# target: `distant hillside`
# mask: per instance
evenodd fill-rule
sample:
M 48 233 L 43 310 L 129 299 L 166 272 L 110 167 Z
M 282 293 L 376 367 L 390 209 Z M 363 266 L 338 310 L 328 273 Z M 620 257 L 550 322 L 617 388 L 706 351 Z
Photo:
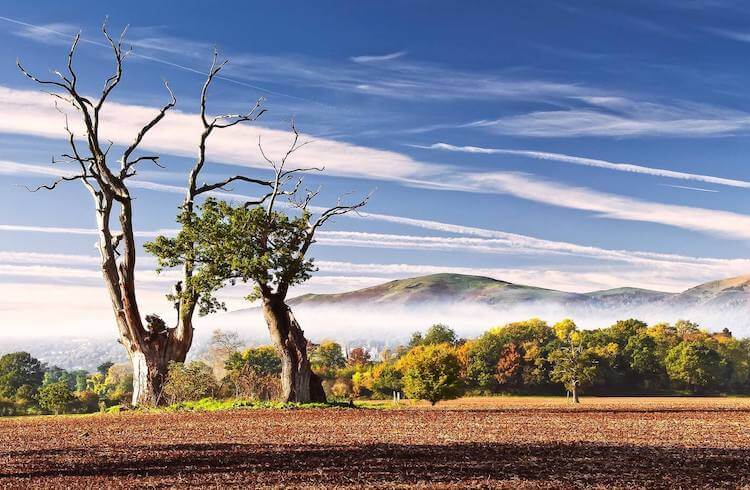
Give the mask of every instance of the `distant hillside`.
M 522 303 L 549 301 L 566 304 L 588 301 L 587 295 L 578 294 L 515 284 L 486 277 L 456 274 L 442 273 L 400 280 L 396 280 L 375 286 L 339 294 L 308 294 L 292 299 L 290 305 L 328 305 L 345 304 L 349 305 L 362 304 L 398 304 L 402 305 L 438 302 L 443 303 L 474 303 L 490 305 L 504 305 Z
M 625 287 L 582 293 L 573 293 L 516 284 L 481 276 L 442 273 L 392 281 L 372 287 L 336 294 L 308 294 L 292 299 L 289 304 L 306 306 L 355 305 L 410 305 L 430 303 L 453 304 L 477 304 L 504 307 L 538 303 L 552 304 L 564 307 L 609 310 L 624 310 L 636 308 L 677 307 L 684 308 L 686 313 L 693 309 L 736 308 L 750 307 L 750 275 L 741 276 L 710 282 L 693 287 L 681 293 L 670 293 L 639 288 Z
M 668 299 L 668 303 L 682 306 L 712 308 L 742 308 L 747 307 L 750 303 L 750 275 L 744 275 L 736 277 L 713 281 L 696 286 Z
M 678 293 L 674 293 L 627 287 L 581 293 L 573 293 L 516 284 L 487 277 L 443 273 L 386 282 L 375 286 L 337 294 L 307 294 L 289 300 L 305 328 L 320 338 L 381 340 L 385 338 L 395 341 L 432 322 L 450 323 L 467 336 L 475 335 L 494 325 L 536 317 L 552 322 L 571 317 L 581 328 L 599 328 L 624 318 L 638 318 L 650 323 L 688 319 L 712 330 L 728 328 L 738 335 L 750 336 L 750 275 L 709 282 Z M 247 308 L 220 315 L 212 315 L 209 320 L 212 327 L 246 330 L 256 336 L 265 335 L 265 326 L 257 308 Z
M 585 295 L 602 306 L 610 307 L 627 306 L 641 306 L 654 303 L 657 303 L 675 296 L 673 293 L 669 293 L 638 288 L 626 287 L 617 288 L 586 293 Z

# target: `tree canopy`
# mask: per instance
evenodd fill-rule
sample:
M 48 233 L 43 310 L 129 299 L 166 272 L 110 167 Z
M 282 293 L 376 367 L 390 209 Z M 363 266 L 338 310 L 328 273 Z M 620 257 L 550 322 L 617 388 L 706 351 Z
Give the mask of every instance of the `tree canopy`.
M 44 375 L 44 367 L 40 361 L 36 359 L 26 352 L 15 352 L 3 355 L 0 359 L 0 397 L 13 398 L 20 387 L 26 385 L 34 387 L 41 386 Z

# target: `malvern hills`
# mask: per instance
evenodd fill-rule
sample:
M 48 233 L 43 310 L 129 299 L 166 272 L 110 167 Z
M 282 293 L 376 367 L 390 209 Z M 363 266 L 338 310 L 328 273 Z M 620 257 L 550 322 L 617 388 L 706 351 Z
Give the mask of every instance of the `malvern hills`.
M 583 306 L 596 309 L 630 308 L 643 306 L 693 308 L 736 308 L 750 306 L 750 274 L 701 284 L 680 293 L 672 293 L 636 288 L 626 287 L 582 293 L 573 293 L 516 284 L 487 277 L 442 273 L 387 282 L 376 286 L 338 294 L 307 294 L 291 300 L 290 304 L 307 306 L 340 305 L 402 305 L 432 303 L 470 303 L 500 307 L 517 306 L 521 304 L 538 303 L 555 304 L 577 308 Z
M 426 328 L 433 322 L 448 323 L 463 335 L 477 334 L 491 326 L 536 317 L 552 322 L 571 317 L 581 328 L 597 328 L 609 325 L 620 319 L 637 318 L 649 323 L 674 322 L 680 319 L 691 320 L 712 331 L 727 328 L 738 335 L 750 335 L 750 275 L 741 276 L 705 283 L 677 293 L 626 287 L 582 293 L 574 293 L 516 284 L 487 277 L 442 273 L 391 281 L 371 287 L 335 294 L 308 294 L 296 297 L 289 302 L 311 335 L 318 338 L 330 337 L 346 341 L 388 339 L 393 342 L 407 337 L 412 331 Z M 264 333 L 258 320 L 260 316 L 257 308 L 247 308 L 224 314 L 214 315 L 208 320 L 211 327 L 225 328 Z

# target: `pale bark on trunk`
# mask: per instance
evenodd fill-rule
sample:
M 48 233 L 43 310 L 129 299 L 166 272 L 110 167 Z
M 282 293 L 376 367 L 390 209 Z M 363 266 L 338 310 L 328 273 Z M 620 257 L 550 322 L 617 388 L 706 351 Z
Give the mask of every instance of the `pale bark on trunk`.
M 577 404 L 580 403 L 577 387 L 575 384 L 572 387 L 572 393 L 573 403 Z
M 282 401 L 303 403 L 316 402 L 326 402 L 326 397 L 321 380 L 312 370 L 307 354 L 307 341 L 301 328 L 294 317 L 290 309 L 283 300 L 272 298 L 264 298 L 262 309 L 273 342 L 282 362 L 281 382 L 282 386 Z
M 19 60 L 16 65 L 26 77 L 42 85 L 56 87 L 55 92 L 62 90 L 62 95 L 55 93 L 56 98 L 72 105 L 80 117 L 85 131 L 78 138 L 70 128 L 66 113 L 65 124 L 70 150 L 62 155 L 64 161 L 78 164 L 80 172 L 59 178 L 52 184 L 37 187 L 33 192 L 42 189 L 52 190 L 63 181 L 80 181 L 93 197 L 98 228 L 97 247 L 100 253 L 103 278 L 110 297 L 121 342 L 125 348 L 133 366 L 134 382 L 133 405 L 157 403 L 168 363 L 173 360 L 183 360 L 192 340 L 192 323 L 179 322 L 176 329 L 167 329 L 163 321 L 151 322 L 151 326 L 145 326 L 137 305 L 135 283 L 136 244 L 133 231 L 132 214 L 132 199 L 126 181 L 136 175 L 136 167 L 139 162 L 149 161 L 157 164 L 159 156 L 147 155 L 134 156 L 145 135 L 162 120 L 168 110 L 174 107 L 176 100 L 167 83 L 165 83 L 171 99 L 157 114 L 140 129 L 119 160 L 119 171 L 109 166 L 107 160 L 112 144 L 105 147 L 100 142 L 99 128 L 100 118 L 105 102 L 122 78 L 123 62 L 130 51 L 123 49 L 124 30 L 118 41 L 109 36 L 106 20 L 101 29 L 113 53 L 116 72 L 105 81 L 99 99 L 81 96 L 77 87 L 78 78 L 72 62 L 81 34 L 76 35 L 68 55 L 67 76 L 57 71 L 58 78 L 53 81 L 40 79 L 25 70 Z M 120 232 L 112 232 L 111 223 L 115 202 L 119 207 Z M 179 312 L 191 310 L 181 307 Z
M 171 329 L 161 322 L 153 322 L 148 325 L 144 325 L 136 299 L 134 278 L 136 249 L 131 219 L 132 208 L 129 201 L 121 202 L 120 224 L 123 231 L 119 239 L 122 243 L 122 256 L 118 258 L 117 247 L 113 245 L 113 236 L 108 226 L 113 203 L 105 198 L 100 204 L 97 215 L 100 234 L 98 245 L 102 260 L 103 277 L 109 293 L 120 336 L 120 342 L 125 348 L 130 359 L 133 370 L 133 383 L 132 406 L 148 406 L 157 405 L 163 402 L 162 389 L 170 362 L 183 362 L 192 343 L 193 330 L 192 317 L 194 305 L 180 303 L 177 327 Z
M 166 380 L 170 362 L 184 362 L 192 343 L 192 323 L 190 318 L 181 318 L 179 328 L 162 330 L 149 330 L 150 334 L 146 336 L 141 344 L 132 344 L 128 350 L 133 370 L 133 387 L 132 406 L 154 406 L 162 404 L 166 401 L 163 395 L 163 385 Z M 186 333 L 187 337 L 177 335 L 180 333 Z

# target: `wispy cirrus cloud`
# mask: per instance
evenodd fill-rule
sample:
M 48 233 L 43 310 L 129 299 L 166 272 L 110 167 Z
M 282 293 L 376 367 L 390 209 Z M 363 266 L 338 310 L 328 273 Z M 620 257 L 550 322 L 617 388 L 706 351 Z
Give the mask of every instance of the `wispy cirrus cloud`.
M 597 159 L 550 152 L 496 148 L 490 148 L 470 146 L 459 146 L 443 143 L 436 143 L 428 146 L 413 145 L 419 148 L 476 154 L 521 156 L 541 160 L 553 161 L 618 171 L 700 182 L 740 188 L 750 188 L 750 182 L 741 180 L 669 170 L 628 163 L 620 163 Z M 714 192 L 706 189 L 698 189 Z
M 57 22 L 38 25 L 34 25 L 26 23 L 21 23 L 21 27 L 13 32 L 17 36 L 38 42 L 48 44 L 60 44 L 64 38 L 71 39 L 80 31 L 80 27 L 76 25 L 68 23 Z M 18 21 L 6 17 L 0 16 L 0 20 L 10 21 L 14 23 Z
M 259 86 L 256 82 L 282 83 L 288 86 L 300 86 L 397 99 L 429 99 L 454 100 L 508 97 L 536 100 L 543 100 L 553 97 L 590 94 L 591 90 L 576 84 L 507 76 L 500 73 L 458 70 L 439 65 L 416 61 L 403 61 L 405 51 L 383 54 L 355 56 L 344 62 L 335 60 L 304 57 L 295 54 L 277 55 L 249 52 L 230 52 L 224 53 L 231 61 L 221 78 L 273 94 L 312 102 L 316 101 L 298 96 L 290 91 L 273 90 L 266 86 Z M 166 34 L 157 28 L 134 26 L 128 42 L 137 49 L 134 55 L 142 59 L 203 75 L 205 71 L 204 65 L 214 47 L 212 43 L 194 39 L 187 39 Z M 67 43 L 77 30 L 66 24 L 53 24 L 37 25 L 0 15 L 0 19 L 18 26 L 15 35 L 45 43 Z M 105 44 L 84 35 L 83 42 L 107 48 Z M 194 66 L 197 61 L 201 62 L 200 67 Z
M 404 176 L 427 175 L 443 169 L 416 161 L 406 155 L 396 152 L 365 147 L 323 138 L 317 139 L 303 134 L 302 139 L 315 141 L 296 155 L 295 162 L 301 166 L 325 166 L 329 173 L 342 176 L 365 176 L 391 180 Z M 0 102 L 3 106 L 4 117 L 0 121 L 0 133 L 19 134 L 55 139 L 65 139 L 61 116 L 55 109 L 47 94 L 30 90 L 18 90 L 0 86 Z M 258 141 L 261 140 L 267 153 L 273 157 L 284 154 L 291 143 L 291 132 L 284 130 L 272 129 L 259 125 L 236 126 L 213 136 L 209 152 L 210 160 L 241 166 L 267 169 L 268 165 L 258 151 Z M 150 150 L 185 157 L 193 157 L 197 150 L 185 145 L 184 141 L 196 141 L 200 130 L 200 123 L 197 115 L 172 110 L 158 126 L 147 135 L 141 146 Z M 102 135 L 116 144 L 128 146 L 143 124 L 155 115 L 157 108 L 111 103 L 102 120 Z M 83 128 L 75 125 L 71 119 L 72 129 L 78 134 L 83 134 Z
M 669 184 L 659 184 L 659 185 L 672 188 L 688 190 L 700 192 L 714 193 L 718 193 L 719 191 L 718 190 L 701 188 L 689 186 L 685 186 Z
M 451 128 L 483 127 L 500 133 L 534 137 L 629 136 L 711 136 L 731 134 L 747 130 L 750 116 L 743 112 L 677 100 L 667 103 L 635 102 L 637 96 L 625 97 L 582 84 L 511 75 L 501 72 L 460 70 L 437 64 L 404 59 L 405 50 L 381 55 L 364 55 L 351 57 L 348 63 L 334 60 L 303 57 L 293 53 L 278 55 L 251 52 L 225 53 L 232 61 L 221 78 L 268 93 L 318 104 L 315 100 L 299 96 L 286 88 L 301 87 L 340 91 L 396 99 L 423 100 L 486 100 L 505 99 L 551 102 L 558 106 L 570 106 L 562 110 L 539 110 L 526 113 L 460 123 L 427 124 L 411 131 L 420 132 Z M 130 43 L 137 48 L 135 55 L 141 59 L 204 75 L 206 61 L 215 45 L 205 41 L 172 36 L 159 28 L 135 26 L 131 30 Z M 64 23 L 37 25 L 0 15 L 1 19 L 19 26 L 14 34 L 43 42 L 57 41 L 68 42 L 74 26 Z M 282 83 L 287 87 L 278 90 L 257 84 L 261 82 Z M 741 32 L 725 31 L 723 35 L 741 40 L 746 36 Z M 84 42 L 106 48 L 106 44 L 84 36 Z M 584 102 L 575 106 L 574 101 Z
M 677 227 L 731 239 L 750 240 L 750 216 L 734 212 L 668 204 L 642 200 L 625 196 L 596 191 L 585 187 L 576 187 L 515 172 L 459 172 L 449 167 L 424 164 L 436 178 L 421 179 L 404 176 L 397 178 L 389 176 L 387 180 L 394 180 L 409 185 L 451 191 L 497 193 L 510 195 L 517 198 L 559 207 L 592 212 L 598 217 L 623 220 L 648 222 Z M 361 212 L 356 218 L 374 220 L 434 230 L 493 238 L 492 233 L 479 228 L 377 213 Z M 151 190 L 174 193 L 185 192 L 181 187 L 134 180 L 136 186 Z M 220 193 L 219 197 L 244 200 L 250 197 L 231 193 Z M 311 212 L 319 212 L 324 208 L 314 207 Z M 379 174 L 368 176 L 377 179 Z M 557 196 L 553 201 L 547 196 Z M 368 177 L 365 173 L 356 177 Z
M 584 272 L 588 275 L 597 270 L 608 270 L 610 283 L 599 283 L 600 287 L 616 284 L 619 276 L 620 286 L 627 277 L 627 284 L 653 288 L 655 284 L 670 285 L 669 290 L 678 290 L 699 281 L 742 274 L 750 269 L 750 259 L 699 257 L 641 251 L 609 249 L 548 240 L 496 230 L 452 228 L 445 223 L 445 229 L 468 232 L 473 235 L 481 233 L 494 238 L 478 238 L 474 236 L 429 236 L 322 230 L 317 239 L 319 246 L 379 248 L 426 252 L 447 251 L 458 253 L 475 253 L 500 254 L 514 257 L 533 256 L 535 265 L 529 266 L 529 270 L 538 271 L 541 264 L 547 263 L 551 267 L 561 267 L 560 256 L 586 258 L 585 262 L 569 262 L 566 290 L 582 290 L 571 286 L 578 281 L 577 275 Z M 98 262 L 98 257 L 10 251 L 0 253 L 0 263 L 15 265 L 14 271 L 24 272 L 18 265 L 90 265 Z M 446 271 L 483 275 L 488 269 L 442 265 L 420 266 L 412 264 L 378 264 L 381 273 L 394 274 L 400 271 L 405 275 Z M 0 231 L 31 233 L 96 234 L 94 229 L 14 225 L 0 224 Z M 324 273 L 366 273 L 371 276 L 378 273 L 376 269 L 362 270 L 353 265 L 348 269 L 338 271 L 322 265 L 335 263 L 330 261 L 316 262 Z M 136 235 L 150 239 L 160 234 L 173 235 L 177 230 L 162 229 L 153 231 L 141 230 Z M 20 275 L 44 276 L 44 270 L 32 268 Z M 528 276 L 525 283 L 544 286 L 538 277 L 534 279 Z M 649 280 L 645 282 L 634 281 L 636 271 Z M 138 262 L 153 265 L 153 257 L 144 257 Z M 496 272 L 492 277 L 508 280 Z M 433 222 L 426 222 L 426 226 L 433 226 Z
M 742 31 L 734 30 L 723 28 L 707 28 L 703 30 L 727 39 L 729 39 L 740 42 L 750 43 L 750 32 L 746 31 Z
M 294 294 L 310 291 L 342 292 L 378 284 L 389 280 L 438 273 L 452 273 L 484 276 L 515 283 L 574 292 L 585 292 L 596 289 L 631 286 L 669 291 L 681 291 L 700 282 L 714 280 L 718 277 L 736 276 L 746 272 L 750 261 L 743 259 L 696 259 L 694 261 L 604 265 L 592 262 L 548 265 L 533 264 L 522 267 L 471 267 L 441 264 L 417 263 L 359 263 L 325 260 L 315 261 L 319 271 L 305 287 L 295 289 Z M 84 285 L 96 286 L 102 274 L 94 264 L 99 259 L 93 256 L 64 254 L 38 254 L 19 252 L 0 252 L 0 289 L 4 283 L 20 279 L 33 280 L 77 288 Z M 169 309 L 168 304 L 163 301 L 163 293 L 171 283 L 180 278 L 176 272 L 168 271 L 158 275 L 148 268 L 138 270 L 137 281 L 150 303 L 161 304 L 160 308 Z M 248 286 L 226 287 L 220 295 L 233 299 L 234 308 L 242 306 L 243 289 Z M 146 261 L 147 267 L 153 267 L 153 260 Z M 25 291 L 22 297 L 29 297 Z
M 646 201 L 621 195 L 600 192 L 584 187 L 576 187 L 540 179 L 524 174 L 509 172 L 495 172 L 474 176 L 468 184 L 474 188 L 485 189 L 489 192 L 500 192 L 520 198 L 542 203 L 550 203 L 549 196 L 555 196 L 553 206 L 592 212 L 597 217 L 624 220 L 657 223 L 733 239 L 750 240 L 750 216 L 734 212 Z
M 354 56 L 349 59 L 356 63 L 369 63 L 376 62 L 389 61 L 400 58 L 406 55 L 406 51 L 400 51 L 381 55 L 366 55 Z
M 580 95 L 573 98 L 585 104 L 561 110 L 545 110 L 468 123 L 473 127 L 481 127 L 496 133 L 532 137 L 583 137 L 587 136 L 610 137 L 654 136 L 695 137 L 722 136 L 747 131 L 750 127 L 750 113 L 703 104 L 675 101 L 669 105 L 651 102 L 639 102 L 622 96 L 596 96 Z
M 548 181 L 531 176 L 510 172 L 468 172 L 449 166 L 416 160 L 407 154 L 321 138 L 295 155 L 295 166 L 325 166 L 330 175 L 399 182 L 403 184 L 450 191 L 500 193 L 553 206 L 592 212 L 601 217 L 624 220 L 649 222 L 678 227 L 723 237 L 744 240 L 750 239 L 750 216 L 733 212 L 659 203 Z M 0 119 L 0 133 L 19 134 L 62 140 L 67 137 L 61 126 L 61 117 L 51 104 L 48 95 L 34 91 L 18 90 L 0 86 L 0 102 L 5 116 Z M 269 155 L 283 155 L 290 143 L 289 132 L 257 125 L 238 126 L 214 135 L 209 151 L 209 160 L 244 167 L 267 169 L 267 164 L 257 150 L 259 137 Z M 155 152 L 187 157 L 194 156 L 195 149 L 185 145 L 185 141 L 197 141 L 200 125 L 197 115 L 174 110 L 145 137 L 142 148 Z M 112 103 L 103 115 L 101 135 L 119 145 L 127 145 L 145 122 L 157 112 L 151 107 Z M 585 102 L 613 109 L 628 110 L 634 103 L 620 98 L 589 98 Z M 182 187 L 143 181 L 133 181 L 133 185 L 164 192 L 183 193 Z M 409 224 L 409 218 L 362 213 L 372 219 Z M 11 162 L 0 163 L 8 172 L 20 170 Z M 73 126 L 75 133 L 83 134 L 82 128 Z M 223 192 L 222 197 L 243 197 Z M 551 195 L 558 196 L 553 201 L 546 198 Z M 413 225 L 423 227 L 426 223 L 420 222 Z

